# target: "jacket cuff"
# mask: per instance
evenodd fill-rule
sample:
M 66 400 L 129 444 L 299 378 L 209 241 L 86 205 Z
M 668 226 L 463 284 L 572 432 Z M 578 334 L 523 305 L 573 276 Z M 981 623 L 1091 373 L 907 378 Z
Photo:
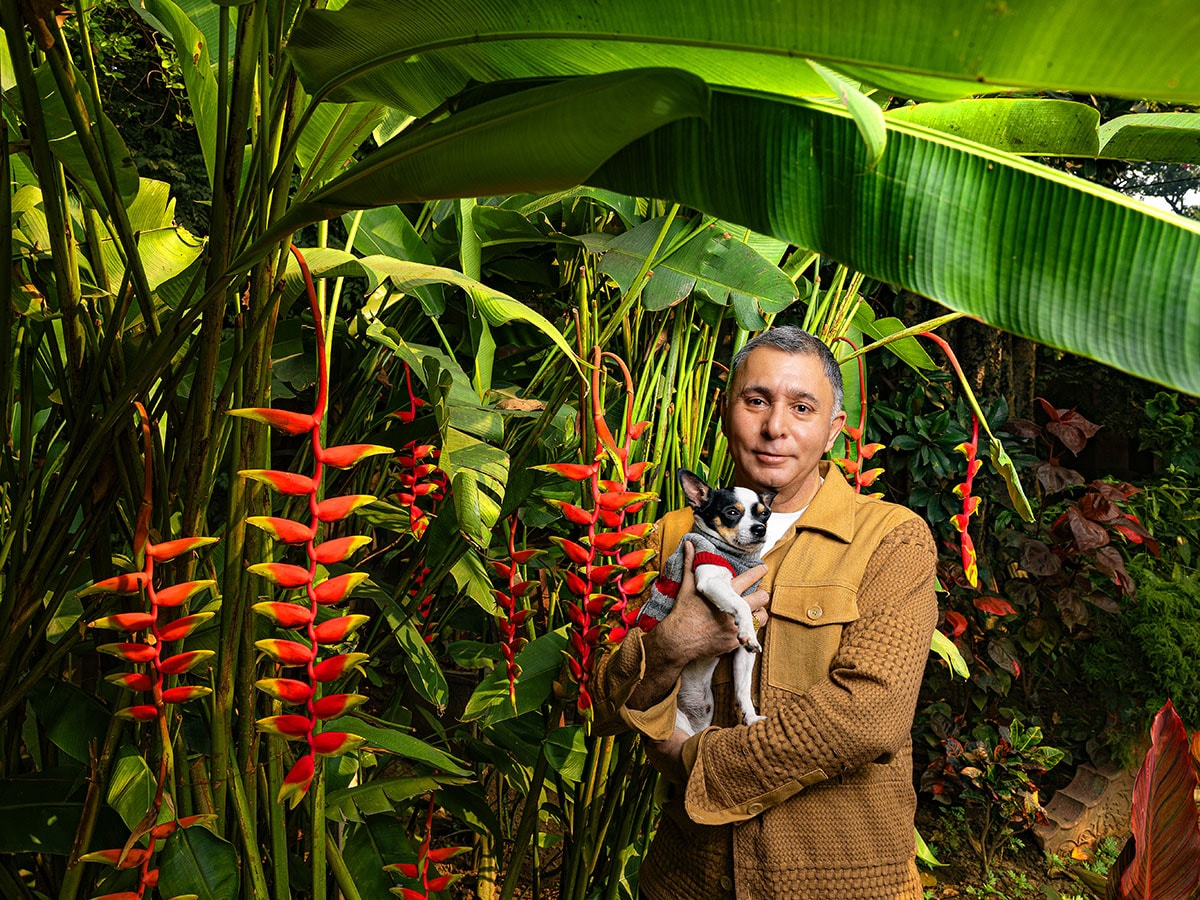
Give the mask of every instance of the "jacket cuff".
M 642 631 L 636 628 L 629 631 L 618 647 L 600 662 L 597 673 L 601 683 L 596 706 L 597 721 L 611 723 L 615 720 L 653 740 L 664 740 L 672 735 L 675 729 L 676 702 L 679 686 L 678 680 L 667 697 L 645 711 L 627 708 L 627 701 L 642 680 L 645 672 L 645 656 Z M 612 727 L 603 727 L 602 733 L 612 733 Z
M 711 754 L 711 748 L 706 746 L 716 734 L 733 730 L 711 727 L 687 740 L 681 752 L 683 762 L 688 774 L 684 797 L 684 807 L 691 821 L 704 825 L 720 825 L 746 821 L 759 815 L 764 811 L 785 801 L 806 787 L 827 780 L 826 772 L 818 768 L 797 779 L 792 779 L 749 796 L 731 796 L 734 792 L 722 791 L 715 771 L 720 766 L 705 758 Z M 759 779 L 749 777 L 749 773 L 743 773 L 743 777 L 735 780 L 739 788 L 752 785 Z M 742 795 L 744 791 L 738 790 L 736 795 Z

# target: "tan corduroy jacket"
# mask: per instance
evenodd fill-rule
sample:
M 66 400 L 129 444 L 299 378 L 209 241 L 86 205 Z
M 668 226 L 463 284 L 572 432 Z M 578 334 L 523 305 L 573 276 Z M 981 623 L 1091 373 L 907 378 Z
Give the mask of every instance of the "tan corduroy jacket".
M 839 473 L 822 463 L 824 482 L 789 541 L 782 541 L 765 557 L 769 570 L 761 585 L 772 597 L 756 681 L 757 709 L 768 719 L 749 727 L 738 725 L 729 680 L 729 662 L 723 659 L 714 678 L 715 725 L 688 740 L 682 752 L 689 779 L 668 798 L 656 837 L 640 870 L 641 895 L 652 900 L 691 900 L 732 895 L 741 900 L 918 900 L 923 895 L 914 860 L 911 725 L 937 611 L 934 589 L 935 549 L 927 525 L 908 509 L 855 494 Z M 624 705 L 645 671 L 640 630 L 633 629 L 614 653 L 599 660 L 595 681 L 597 724 L 604 731 L 630 727 L 655 740 L 669 736 L 674 730 L 675 692 L 650 710 L 635 711 Z M 660 552 L 671 553 L 692 522 L 690 509 L 664 516 L 654 530 Z

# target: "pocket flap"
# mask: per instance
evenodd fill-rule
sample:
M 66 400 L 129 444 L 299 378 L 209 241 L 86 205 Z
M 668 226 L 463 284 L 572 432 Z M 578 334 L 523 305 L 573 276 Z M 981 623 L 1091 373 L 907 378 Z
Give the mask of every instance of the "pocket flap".
M 783 618 L 812 627 L 834 624 L 843 624 L 856 620 L 859 616 L 857 605 L 857 592 L 853 587 L 840 583 L 810 584 L 799 585 L 777 583 L 772 587 L 769 611 L 771 616 Z

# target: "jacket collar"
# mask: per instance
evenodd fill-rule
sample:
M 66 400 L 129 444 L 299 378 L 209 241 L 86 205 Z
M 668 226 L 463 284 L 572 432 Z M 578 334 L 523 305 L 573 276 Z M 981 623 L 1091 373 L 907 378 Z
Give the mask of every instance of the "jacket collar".
M 798 521 L 796 526 L 798 530 L 816 530 L 824 532 L 846 543 L 850 543 L 853 537 L 855 509 L 858 496 L 845 480 L 840 471 L 828 461 L 822 461 L 819 465 L 819 472 L 824 481 L 805 512 Z

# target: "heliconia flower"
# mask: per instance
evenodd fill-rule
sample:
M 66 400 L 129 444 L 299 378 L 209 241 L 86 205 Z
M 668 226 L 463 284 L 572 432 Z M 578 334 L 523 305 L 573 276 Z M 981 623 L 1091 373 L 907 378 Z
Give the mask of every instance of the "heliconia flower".
M 369 620 L 370 616 L 359 614 L 353 614 L 330 619 L 315 626 L 313 630 L 313 635 L 316 641 L 321 644 L 337 643 L 345 640 L 358 628 Z
M 879 467 L 864 471 L 859 473 L 858 484 L 862 487 L 868 487 L 872 486 L 878 477 L 885 472 L 885 469 Z
M 315 528 L 286 518 L 267 516 L 253 516 L 246 519 L 247 523 L 259 528 L 271 535 L 274 539 L 283 543 L 292 544 L 307 542 L 315 536 Z
M 226 411 L 228 415 L 240 417 L 249 419 L 267 424 L 289 435 L 296 435 L 309 432 L 319 424 L 312 414 L 269 408 L 243 408 Z
M 976 552 L 969 533 L 965 529 L 962 534 L 961 545 L 961 554 L 964 573 L 969 583 L 973 586 L 978 585 L 978 573 Z
M 288 629 L 292 629 L 308 625 L 313 619 L 313 615 L 310 610 L 297 604 L 274 601 L 265 601 L 253 605 L 251 609 L 255 612 L 266 617 L 280 627 Z
M 333 468 L 342 469 L 348 468 L 367 458 L 372 456 L 391 453 L 392 449 L 383 445 L 364 444 L 353 444 L 322 448 L 318 457 L 324 464 Z
M 416 863 L 395 863 L 386 865 L 383 867 L 385 871 L 394 871 L 399 873 L 405 877 L 411 878 L 415 878 L 419 877 L 418 869 Z
M 256 681 L 255 685 L 257 689 L 284 703 L 293 705 L 308 702 L 314 691 L 313 687 L 304 681 L 288 678 L 266 678 Z
M 656 554 L 653 549 L 639 549 L 620 555 L 617 559 L 618 564 L 626 569 L 636 569 L 641 567 L 653 559 Z
M 571 562 L 582 565 L 589 561 L 591 557 L 591 553 L 584 547 L 577 543 L 568 539 L 555 536 L 550 539 L 562 548 L 565 554 Z
M 321 543 L 313 548 L 313 554 L 315 561 L 323 565 L 329 565 L 343 561 L 356 551 L 370 543 L 370 536 L 358 535 L 332 539 Z
M 635 483 L 639 482 L 649 467 L 654 464 L 650 461 L 641 461 L 627 466 L 625 471 L 626 481 L 629 483 Z
M 533 466 L 529 468 L 554 473 L 573 481 L 583 481 L 592 477 L 598 470 L 598 463 L 587 464 L 575 463 L 553 463 Z
M 194 537 L 172 540 L 156 544 L 147 544 L 146 551 L 156 562 L 166 562 L 191 551 L 216 543 L 218 539 L 213 537 Z
M 559 508 L 563 513 L 566 519 L 573 524 L 580 525 L 589 525 L 593 522 L 592 515 L 582 508 L 567 502 L 548 498 L 547 502 Z
M 215 655 L 215 650 L 194 650 L 178 654 L 161 660 L 158 668 L 165 674 L 181 674 L 190 670 L 201 662 Z
M 158 708 L 153 704 L 143 704 L 124 708 L 116 712 L 115 715 L 120 718 L 130 719 L 143 722 L 157 719 L 158 715 Z
M 429 896 L 427 891 L 417 890 L 407 887 L 401 887 L 397 888 L 391 888 L 390 892 L 403 898 L 403 900 L 429 900 Z
M 156 590 L 156 606 L 163 607 L 178 607 L 201 591 L 213 589 L 217 586 L 214 580 L 209 579 L 185 582 Z
M 294 666 L 307 665 L 312 657 L 311 649 L 307 646 L 298 642 L 276 639 L 265 639 L 254 642 L 256 646 L 269 656 L 277 663 L 284 666 Z
M 311 730 L 311 722 L 307 716 L 296 714 L 282 714 L 262 718 L 256 721 L 256 727 L 259 731 L 277 735 L 290 740 L 294 740 L 307 737 Z
M 660 573 L 653 571 L 646 571 L 621 580 L 620 585 L 620 590 L 624 595 L 633 597 L 641 595 L 652 581 Z
M 185 829 L 197 825 L 208 825 L 217 821 L 218 816 L 214 814 L 198 814 L 160 823 L 151 829 L 150 834 L 155 837 L 160 839 L 168 837 L 179 829 Z
M 602 509 L 610 511 L 622 510 L 634 504 L 644 502 L 654 498 L 654 493 L 623 491 L 613 491 L 600 494 L 596 499 L 598 504 Z
M 357 494 L 328 498 L 317 505 L 317 518 L 324 523 L 336 522 L 345 518 L 358 509 L 375 502 L 376 496 Z
M 950 517 L 950 521 L 955 530 L 961 533 L 966 533 L 969 521 L 969 517 L 964 514 L 957 514 Z
M 111 893 L 98 896 L 92 900 L 143 900 L 143 897 L 136 892 L 122 891 L 121 892 Z
M 284 563 L 273 562 L 253 564 L 247 567 L 248 571 L 265 578 L 277 586 L 284 589 L 292 589 L 308 584 L 310 580 L 310 573 L 306 568 L 296 565 Z
M 163 641 L 173 641 L 180 640 L 192 633 L 201 625 L 214 617 L 215 612 L 202 612 L 180 618 L 171 622 L 159 626 L 158 633 L 159 639 Z
M 324 660 L 314 666 L 313 671 L 314 678 L 320 682 L 329 682 L 340 678 L 348 671 L 357 667 L 369 658 L 369 654 L 356 652 L 337 655 Z
M 111 849 L 91 852 L 80 856 L 79 860 L 83 862 L 91 862 L 102 863 L 120 869 L 126 869 L 141 865 L 149 857 L 149 852 L 146 848 L 132 847 L 127 850 L 119 849 Z
M 616 564 L 608 564 L 592 567 L 588 573 L 589 580 L 594 584 L 602 584 L 607 582 L 615 575 L 625 571 L 624 567 Z
M 365 738 L 349 733 L 333 731 L 334 732 L 323 732 L 313 735 L 310 742 L 313 752 L 319 756 L 335 756 L 343 754 L 360 746 L 366 742 Z
M 264 483 L 281 494 L 293 496 L 311 495 L 316 489 L 316 485 L 311 477 L 285 471 L 257 469 L 239 470 L 239 475 Z
M 859 450 L 860 458 L 869 460 L 878 452 L 885 449 L 885 445 L 881 443 L 869 443 L 860 446 Z
M 117 614 L 100 618 L 88 623 L 88 627 L 111 630 L 118 630 L 128 632 L 135 632 L 149 628 L 156 618 L 152 613 L 135 612 Z
M 180 704 L 209 695 L 213 692 L 208 687 L 196 685 L 184 685 L 164 690 L 162 696 L 164 704 Z
M 115 673 L 104 677 L 106 681 L 136 692 L 143 692 L 152 690 L 153 683 L 151 678 L 148 674 L 140 673 Z
M 298 758 L 296 762 L 285 776 L 277 800 L 279 804 L 287 803 L 290 808 L 294 808 L 308 791 L 315 773 L 315 762 L 313 753 L 308 752 Z
M 360 584 L 368 578 L 367 572 L 350 572 L 327 579 L 314 587 L 313 592 L 316 602 L 320 604 L 329 604 L 339 602 L 347 596 Z
M 148 584 L 149 577 L 145 571 L 141 572 L 126 573 L 108 578 L 94 584 L 80 591 L 77 596 L 82 597 L 102 593 L 132 594 L 137 592 Z
M 313 702 L 312 711 L 315 718 L 322 721 L 337 717 L 342 715 L 366 702 L 368 698 L 364 695 L 349 693 L 341 693 L 323 697 Z
M 130 662 L 139 663 L 148 662 L 157 657 L 157 652 L 154 646 L 138 643 L 124 642 L 99 645 L 96 649 L 100 652 L 119 657 Z

